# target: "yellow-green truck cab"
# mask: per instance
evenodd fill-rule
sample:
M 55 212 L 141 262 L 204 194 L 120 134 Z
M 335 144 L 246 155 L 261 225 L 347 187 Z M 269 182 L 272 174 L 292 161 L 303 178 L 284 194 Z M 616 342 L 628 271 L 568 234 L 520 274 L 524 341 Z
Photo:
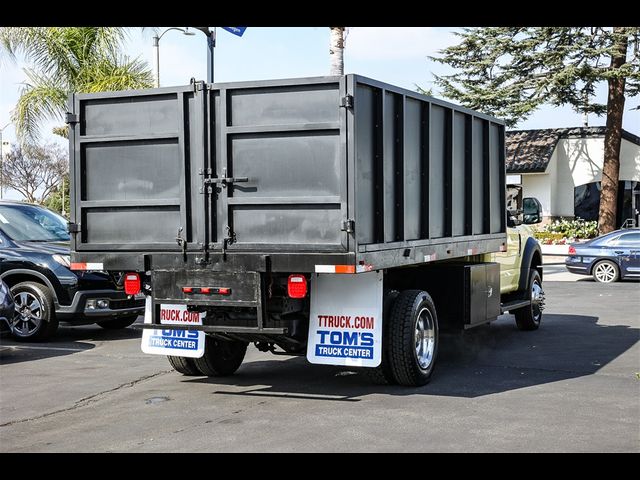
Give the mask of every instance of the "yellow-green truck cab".
M 522 199 L 522 187 L 518 185 L 507 185 L 507 208 L 508 222 L 506 251 L 485 255 L 485 261 L 496 262 L 500 264 L 500 279 L 501 311 L 515 314 L 518 327 L 524 330 L 533 330 L 539 328 L 545 301 L 542 280 L 543 276 L 541 247 L 534 237 L 534 231 L 529 225 L 539 223 L 542 219 L 541 206 L 539 201 L 532 197 Z

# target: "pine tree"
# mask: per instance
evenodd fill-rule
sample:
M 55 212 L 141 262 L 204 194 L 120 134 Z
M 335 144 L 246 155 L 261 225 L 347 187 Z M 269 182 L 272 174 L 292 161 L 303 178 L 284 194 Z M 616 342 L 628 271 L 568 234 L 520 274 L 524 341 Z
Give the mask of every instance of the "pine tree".
M 640 90 L 640 27 L 486 27 L 466 29 L 457 35 L 462 39 L 459 44 L 443 49 L 434 60 L 457 69 L 452 75 L 436 76 L 436 83 L 443 88 L 443 94 L 470 107 L 505 119 L 508 125 L 513 125 L 526 118 L 542 104 L 571 105 L 577 112 L 601 115 L 606 114 L 606 131 L 604 143 L 604 158 L 599 216 L 599 231 L 604 234 L 615 229 L 620 150 L 625 96 L 637 96 Z M 595 87 L 599 82 L 608 82 L 608 96 L 606 105 L 594 101 Z

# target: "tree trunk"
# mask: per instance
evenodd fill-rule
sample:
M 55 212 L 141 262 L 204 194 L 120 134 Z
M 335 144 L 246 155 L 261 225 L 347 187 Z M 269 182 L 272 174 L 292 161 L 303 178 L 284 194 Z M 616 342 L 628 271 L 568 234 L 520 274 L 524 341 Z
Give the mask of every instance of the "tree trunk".
M 616 230 L 617 203 L 620 160 L 620 150 L 621 144 L 623 112 L 625 101 L 624 91 L 625 87 L 625 78 L 621 76 L 608 78 L 608 92 L 606 130 L 604 142 L 604 158 L 602 176 L 598 226 L 600 235 Z M 619 69 L 626 61 L 626 53 L 628 46 L 628 38 L 623 27 L 613 27 L 615 52 L 612 56 L 610 67 L 613 70 Z
M 344 75 L 344 63 L 343 59 L 344 45 L 344 31 L 345 27 L 330 27 L 330 75 Z

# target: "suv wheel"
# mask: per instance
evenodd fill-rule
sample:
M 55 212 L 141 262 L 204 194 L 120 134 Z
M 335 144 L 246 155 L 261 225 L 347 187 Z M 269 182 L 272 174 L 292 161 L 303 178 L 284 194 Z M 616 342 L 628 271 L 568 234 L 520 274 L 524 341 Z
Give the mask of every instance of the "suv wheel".
M 37 341 L 44 340 L 54 334 L 58 327 L 58 321 L 55 315 L 53 296 L 50 290 L 45 286 L 39 283 L 33 282 L 22 282 L 12 287 L 11 292 L 14 297 L 15 307 L 17 314 L 12 324 L 12 334 L 15 339 L 22 341 Z

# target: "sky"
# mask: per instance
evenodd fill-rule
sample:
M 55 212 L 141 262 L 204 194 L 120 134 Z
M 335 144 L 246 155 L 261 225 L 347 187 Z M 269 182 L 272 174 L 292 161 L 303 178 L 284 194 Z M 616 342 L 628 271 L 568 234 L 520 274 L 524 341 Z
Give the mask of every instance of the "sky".
M 241 39 L 217 27 L 214 74 L 216 82 L 271 79 L 328 75 L 329 71 L 329 29 L 325 27 L 248 27 Z M 412 90 L 418 85 L 424 89 L 432 88 L 435 97 L 440 97 L 438 89 L 434 87 L 432 74 L 449 74 L 448 67 L 429 61 L 428 56 L 436 55 L 438 50 L 457 43 L 457 38 L 453 33 L 456 29 L 444 27 L 353 27 L 348 30 L 345 49 L 345 73 L 355 73 Z M 161 86 L 187 85 L 192 77 L 201 80 L 206 80 L 206 58 L 207 50 L 205 36 L 197 30 L 191 37 L 174 30 L 166 33 L 160 40 L 160 70 Z M 10 121 L 10 114 L 20 94 L 21 83 L 26 78 L 22 69 L 28 65 L 20 58 L 14 63 L 3 57 L 0 61 L 0 129 Z M 544 106 L 515 128 L 522 129 L 570 127 L 581 126 L 583 117 L 568 107 Z M 153 29 L 131 29 L 124 49 L 127 56 L 143 58 L 154 69 Z M 623 128 L 640 136 L 640 110 L 630 110 L 640 104 L 640 98 L 626 99 Z M 62 124 L 61 120 L 42 123 L 42 140 L 65 144 L 64 140 L 51 134 L 51 127 Z M 15 142 L 15 131 L 10 124 L 2 131 L 3 141 Z M 605 117 L 589 117 L 589 126 L 605 125 Z M 602 84 L 598 92 L 598 101 L 606 104 L 606 85 Z M 17 199 L 17 194 L 9 192 L 5 197 Z M 160 32 L 169 27 L 158 27 Z

